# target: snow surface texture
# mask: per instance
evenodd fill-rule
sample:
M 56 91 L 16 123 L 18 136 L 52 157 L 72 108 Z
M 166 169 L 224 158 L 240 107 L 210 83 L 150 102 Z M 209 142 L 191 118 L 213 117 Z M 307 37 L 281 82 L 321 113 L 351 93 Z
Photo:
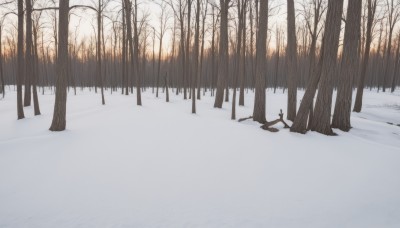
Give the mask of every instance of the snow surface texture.
M 190 114 L 191 103 L 171 93 L 171 102 L 166 104 L 163 92 L 158 100 L 149 90 L 143 94 L 143 107 L 136 106 L 136 98 L 106 91 L 106 105 L 102 107 L 100 94 L 78 90 L 76 97 L 71 89 L 68 99 L 67 131 L 57 133 L 48 131 L 52 119 L 54 95 L 49 91 L 39 96 L 42 116 L 33 117 L 33 107 L 25 108 L 26 119 L 16 120 L 16 93 L 10 90 L 0 102 L 0 227 L 38 227 L 42 228 L 85 227 L 259 227 L 319 228 L 324 227 L 375 228 L 400 227 L 400 127 L 386 123 L 400 124 L 400 93 L 380 93 L 365 91 L 364 108 L 361 114 L 352 114 L 353 129 L 348 133 L 335 130 L 340 136 L 330 137 L 311 132 L 305 135 L 291 133 L 280 124 L 280 133 L 272 133 L 260 129 L 258 124 L 251 121 L 239 122 L 230 120 L 230 104 L 224 103 L 224 109 L 213 109 L 213 99 L 208 94 L 197 103 L 197 115 Z M 267 119 L 278 118 L 279 109 L 286 109 L 286 94 L 267 91 Z M 238 107 L 238 118 L 251 116 L 254 96 L 250 91 L 246 96 L 245 107 Z M 299 99 L 304 94 L 300 90 Z

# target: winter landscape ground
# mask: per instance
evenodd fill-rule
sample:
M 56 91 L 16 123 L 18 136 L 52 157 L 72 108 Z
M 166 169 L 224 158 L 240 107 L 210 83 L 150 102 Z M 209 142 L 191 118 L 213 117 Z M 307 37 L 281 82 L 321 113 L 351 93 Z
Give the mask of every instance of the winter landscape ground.
M 336 130 L 339 136 L 331 137 L 311 132 L 304 135 L 289 132 L 279 124 L 280 132 L 274 133 L 265 131 L 252 121 L 239 122 L 230 120 L 230 104 L 225 103 L 223 109 L 213 109 L 214 98 L 207 93 L 197 105 L 197 115 L 190 113 L 190 100 L 185 101 L 171 92 L 171 102 L 166 104 L 163 92 L 158 100 L 149 90 L 143 94 L 143 107 L 136 106 L 134 97 L 106 91 L 106 105 L 102 107 L 100 95 L 93 92 L 78 90 L 76 96 L 70 90 L 67 107 L 67 130 L 59 133 L 49 132 L 53 109 L 54 96 L 49 90 L 40 96 L 42 116 L 33 117 L 33 107 L 25 108 L 26 119 L 16 121 L 16 93 L 11 86 L 0 103 L 0 227 L 226 227 L 303 227 L 396 228 L 400 226 L 400 127 L 395 125 L 400 124 L 400 93 L 381 93 L 365 90 L 363 112 L 351 114 L 353 129 L 348 133 Z M 267 119 L 277 119 L 279 109 L 286 110 L 287 95 L 280 91 L 274 94 L 269 90 L 267 94 Z M 237 117 L 251 116 L 254 95 L 250 92 L 246 96 L 246 107 L 238 107 Z M 300 90 L 299 99 L 304 94 Z

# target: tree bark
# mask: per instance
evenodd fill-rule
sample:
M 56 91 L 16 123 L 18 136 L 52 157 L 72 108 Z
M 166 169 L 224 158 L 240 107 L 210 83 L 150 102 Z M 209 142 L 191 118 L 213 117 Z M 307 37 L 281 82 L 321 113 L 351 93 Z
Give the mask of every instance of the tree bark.
M 31 0 L 27 0 L 25 1 L 26 11 L 26 34 L 25 57 L 25 83 L 24 106 L 26 107 L 31 105 L 31 98 L 32 100 L 31 94 L 32 78 L 33 68 L 32 47 L 32 2 Z
M 59 33 L 58 52 L 57 65 L 57 72 L 56 93 L 54 110 L 52 123 L 50 129 L 52 131 L 61 131 L 65 130 L 66 126 L 66 113 L 67 91 L 67 85 L 68 63 L 68 30 L 69 0 L 59 0 L 59 27 L 58 25 Z
M 286 59 L 287 59 L 287 78 L 288 94 L 287 119 L 292 121 L 296 118 L 297 100 L 297 83 L 298 79 L 297 75 L 297 51 L 296 36 L 295 17 L 294 0 L 287 0 L 287 22 L 288 20 L 287 27 L 288 31 Z
M 215 108 L 222 108 L 223 101 L 224 97 L 224 90 L 226 86 L 227 77 L 228 69 L 228 9 L 230 0 L 220 0 L 221 13 L 220 20 L 220 30 L 219 53 L 219 62 L 218 75 L 217 88 L 214 105 Z
M 351 115 L 352 92 L 354 76 L 358 74 L 359 57 L 358 52 L 358 45 L 360 41 L 360 35 L 362 0 L 351 0 L 348 5 L 344 38 L 342 59 L 339 76 L 339 85 L 337 93 L 337 97 L 332 122 L 332 127 L 337 128 L 343 131 L 349 131 L 351 127 L 350 115 Z
M 334 134 L 331 128 L 331 112 L 333 88 L 333 79 L 336 68 L 337 56 L 341 24 L 341 18 L 343 10 L 343 0 L 328 0 L 328 9 L 325 27 L 324 44 L 323 48 L 324 50 L 324 59 L 322 67 L 322 71 L 316 103 L 314 111 L 314 118 L 310 129 L 326 135 L 332 135 Z
M 137 101 L 137 105 L 141 106 L 142 105 L 141 94 L 141 78 L 139 74 L 139 55 L 140 57 L 139 48 L 139 40 L 138 36 L 139 36 L 138 32 L 137 23 L 137 17 L 138 13 L 137 8 L 137 0 L 134 0 L 134 10 L 135 8 L 134 21 L 134 51 L 135 57 L 134 55 L 135 67 L 136 83 Z
M 199 72 L 199 52 L 200 32 L 200 12 L 201 8 L 200 7 L 200 0 L 197 0 L 196 13 L 196 17 L 195 34 L 193 59 L 194 61 L 194 74 L 192 78 L 192 114 L 196 114 L 196 88 Z
M 3 61 L 2 44 L 2 28 L 0 24 L 0 77 L 1 89 L 0 87 L 1 91 L 0 91 L 2 94 L 3 99 L 5 96 L 5 87 L 4 76 Z
M 18 29 L 17 50 L 17 80 L 16 78 L 17 86 L 17 113 L 18 119 L 22 119 L 25 118 L 24 115 L 23 105 L 22 94 L 22 81 L 24 77 L 24 59 L 23 55 L 24 53 L 24 47 L 23 43 L 24 39 L 24 17 L 23 0 L 18 0 Z
M 266 93 L 265 89 L 266 83 L 265 74 L 266 52 L 266 44 L 268 24 L 268 0 L 260 1 L 260 9 L 258 27 L 257 37 L 256 44 L 256 73 L 255 94 L 253 114 L 253 120 L 263 124 L 266 122 Z

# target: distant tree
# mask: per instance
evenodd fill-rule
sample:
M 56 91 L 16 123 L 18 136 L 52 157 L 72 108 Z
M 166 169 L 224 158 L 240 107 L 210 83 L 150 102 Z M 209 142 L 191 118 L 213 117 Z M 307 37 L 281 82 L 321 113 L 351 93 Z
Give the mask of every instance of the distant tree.
M 0 93 L 2 93 L 2 96 L 4 99 L 5 95 L 5 85 L 4 76 L 3 61 L 2 42 L 2 21 L 0 21 L 0 83 L 1 85 L 0 89 Z
M 393 93 L 395 91 L 396 85 L 396 79 L 398 76 L 400 56 L 400 33 L 398 34 L 397 43 L 397 47 L 395 61 L 394 71 L 393 73 L 391 85 L 391 92 Z
M 247 1 L 243 0 L 245 1 L 238 0 L 237 2 L 238 20 L 239 21 L 238 26 L 237 33 L 236 54 L 236 61 L 235 76 L 233 82 L 232 106 L 231 119 L 234 120 L 236 119 L 236 96 L 237 84 L 239 76 L 243 74 L 244 73 L 242 70 L 244 67 L 244 62 L 242 62 L 242 55 L 246 55 L 242 51 L 242 42 L 244 26 L 244 13 L 246 9 L 246 5 Z M 241 76 L 241 80 L 245 80 Z
M 169 17 L 169 16 L 166 10 L 166 4 L 163 3 L 160 5 L 161 9 L 161 13 L 159 18 L 160 22 L 160 28 L 158 36 L 159 40 L 159 44 L 158 63 L 157 71 L 156 88 L 156 97 L 158 97 L 159 84 L 161 67 L 161 61 L 162 51 L 163 39 L 167 29 L 167 25 Z
M 383 82 L 382 87 L 382 91 L 385 92 L 388 84 L 389 71 L 390 67 L 391 60 L 392 46 L 392 40 L 394 29 L 396 25 L 400 19 L 400 1 L 396 0 L 386 0 L 386 5 L 387 9 L 386 13 L 388 22 L 388 25 L 387 23 L 389 29 L 387 47 L 385 45 L 386 51 L 386 65 L 384 69 Z
M 361 69 L 361 71 L 357 85 L 357 90 L 354 107 L 353 110 L 355 112 L 361 112 L 362 106 L 362 100 L 365 83 L 366 74 L 367 68 L 369 61 L 370 55 L 370 51 L 372 40 L 372 28 L 374 23 L 377 6 L 377 0 L 368 0 L 367 10 L 368 12 L 367 19 L 366 38 L 365 45 L 362 62 Z
M 195 114 L 196 112 L 196 90 L 197 82 L 199 71 L 199 52 L 200 32 L 200 12 L 201 8 L 200 7 L 200 0 L 197 0 L 196 11 L 196 20 L 194 40 L 194 49 L 193 54 L 194 66 L 193 64 L 194 69 L 193 71 L 195 72 L 192 78 L 192 113 Z

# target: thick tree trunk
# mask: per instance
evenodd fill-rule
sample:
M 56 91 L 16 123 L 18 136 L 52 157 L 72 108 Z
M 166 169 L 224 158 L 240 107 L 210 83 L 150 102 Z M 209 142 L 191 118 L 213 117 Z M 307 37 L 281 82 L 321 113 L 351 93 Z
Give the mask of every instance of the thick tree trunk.
M 214 105 L 215 108 L 222 108 L 223 101 L 224 97 L 224 90 L 226 86 L 227 77 L 228 69 L 228 9 L 230 0 L 220 0 L 221 13 L 220 24 L 220 31 L 219 54 L 219 62 L 218 75 L 217 88 Z
M 287 76 L 288 96 L 287 119 L 292 121 L 296 118 L 297 100 L 297 84 L 298 80 L 297 73 L 297 51 L 296 36 L 295 17 L 294 0 L 287 0 L 287 22 L 288 20 L 287 27 L 288 31 L 286 59 L 287 59 Z
M 18 0 L 18 29 L 17 50 L 17 80 L 16 78 L 17 86 L 17 111 L 18 119 L 23 119 L 24 117 L 23 103 L 22 96 L 22 81 L 24 78 L 24 56 L 23 58 L 24 50 L 24 43 L 23 45 L 24 37 L 24 17 L 23 0 Z
M 354 76 L 358 74 L 359 59 L 358 50 L 358 45 L 360 41 L 361 12 L 362 6 L 362 0 L 351 0 L 348 5 L 346 23 L 343 47 L 342 59 L 339 76 L 339 85 L 337 93 L 337 97 L 332 122 L 332 127 L 340 129 L 343 131 L 349 131 L 351 127 L 350 117 L 351 113 L 352 92 Z
M 266 121 L 266 87 L 265 89 L 266 83 L 265 74 L 266 52 L 266 44 L 268 24 L 268 0 L 260 1 L 260 12 L 259 17 L 257 37 L 256 44 L 256 75 L 255 92 L 255 96 L 253 114 L 253 120 L 264 124 Z
M 333 79 L 336 68 L 337 56 L 341 24 L 341 18 L 343 10 L 343 0 L 328 0 L 328 8 L 326 22 L 325 26 L 324 45 L 322 48 L 324 49 L 324 59 L 322 67 L 322 71 L 316 103 L 314 111 L 314 118 L 310 129 L 326 135 L 332 135 L 334 134 L 331 128 L 331 112 L 333 88 Z
M 311 126 L 307 127 L 307 120 L 309 120 L 309 125 L 311 125 L 313 121 L 313 105 L 314 99 L 318 85 L 321 75 L 324 56 L 324 49 L 321 50 L 320 58 L 318 64 L 311 73 L 310 77 L 307 84 L 307 88 L 303 97 L 297 114 L 295 118 L 291 127 L 290 131 L 299 133 L 304 134 L 311 128 Z M 324 47 L 324 40 L 322 45 Z
M 68 63 L 68 30 L 69 0 L 60 0 L 59 5 L 59 33 L 58 51 L 57 68 L 57 72 L 56 93 L 54 110 L 52 123 L 50 129 L 52 131 L 61 131 L 65 130 L 66 126 L 66 113 L 67 91 L 67 85 Z

